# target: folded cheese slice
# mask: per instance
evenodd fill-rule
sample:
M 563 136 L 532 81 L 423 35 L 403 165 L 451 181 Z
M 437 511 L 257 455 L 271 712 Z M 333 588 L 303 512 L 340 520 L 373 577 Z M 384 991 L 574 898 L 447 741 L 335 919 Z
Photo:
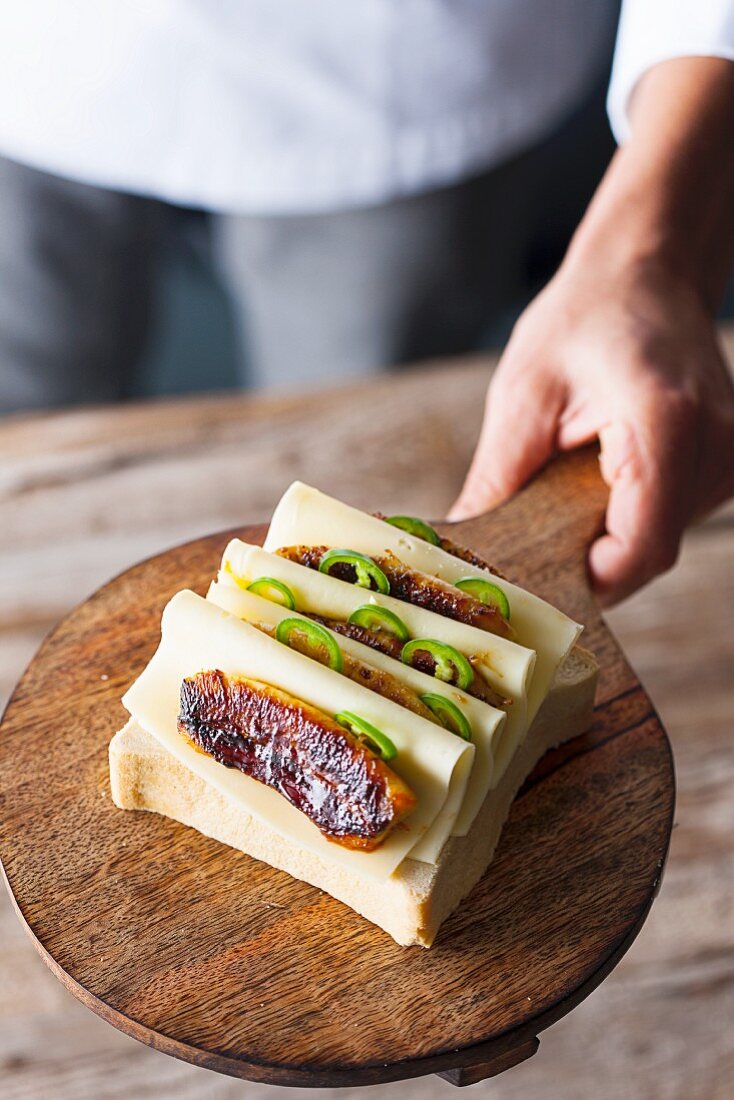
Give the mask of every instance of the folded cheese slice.
M 336 641 L 345 653 L 364 663 L 394 676 L 418 694 L 433 692 L 444 696 L 460 709 L 472 727 L 472 742 L 475 747 L 475 758 L 463 800 L 452 830 L 452 835 L 466 835 L 492 784 L 493 764 L 493 742 L 498 738 L 505 723 L 505 713 L 458 689 L 341 634 L 334 634 Z M 218 580 L 210 585 L 207 595 L 207 599 L 247 622 L 274 627 L 285 618 L 300 617 L 298 613 L 243 589 L 237 584 L 231 574 L 220 571 Z
M 554 675 L 577 640 L 583 628 L 544 600 L 485 570 L 468 564 L 440 548 L 300 482 L 294 482 L 284 494 L 274 512 L 264 545 L 265 550 L 274 551 L 292 545 L 324 545 L 330 547 L 347 547 L 375 557 L 390 551 L 408 566 L 452 583 L 461 578 L 471 576 L 489 578 L 506 593 L 511 607 L 511 622 L 517 642 L 536 651 L 537 659 L 527 698 L 527 724 L 531 723 L 550 688 Z M 516 743 L 508 727 L 495 755 L 495 777 L 499 779 L 515 749 Z
M 437 639 L 454 647 L 467 656 L 475 656 L 478 671 L 493 688 L 512 701 L 502 735 L 500 751 L 504 753 L 507 742 L 508 759 L 524 737 L 527 727 L 527 693 L 533 674 L 536 656 L 534 651 L 509 640 L 405 602 L 353 585 L 234 538 L 225 549 L 221 571 L 246 584 L 262 576 L 275 578 L 286 584 L 294 593 L 297 607 L 303 611 L 345 621 L 358 606 L 371 603 L 388 608 L 401 618 L 413 638 Z
M 123 705 L 145 730 L 185 766 L 240 805 L 244 812 L 329 863 L 347 866 L 364 877 L 379 880 L 388 878 L 409 852 L 431 835 L 430 851 L 422 858 L 436 857 L 452 830 L 471 772 L 475 751 L 471 744 L 289 648 L 189 590 L 176 594 L 163 611 L 161 644 L 150 662 L 122 699 Z M 329 842 L 309 820 L 276 791 L 194 749 L 177 731 L 181 684 L 184 677 L 206 669 L 218 669 L 229 676 L 242 676 L 270 683 L 332 715 L 342 710 L 352 710 L 385 731 L 398 748 L 398 756 L 390 765 L 410 786 L 419 801 L 415 810 L 374 852 L 353 851 Z

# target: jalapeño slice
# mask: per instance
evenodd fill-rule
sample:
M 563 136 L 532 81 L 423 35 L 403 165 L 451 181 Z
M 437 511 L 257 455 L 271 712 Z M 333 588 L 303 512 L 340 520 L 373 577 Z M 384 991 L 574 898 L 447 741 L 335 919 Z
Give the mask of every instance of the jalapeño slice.
M 331 549 L 324 554 L 319 565 L 319 571 L 328 574 L 334 565 L 342 564 L 354 567 L 356 578 L 354 583 L 359 587 L 371 589 L 373 584 L 377 591 L 386 595 L 390 593 L 390 585 L 387 577 L 375 562 L 368 556 L 349 549 Z
M 356 735 L 359 740 L 364 742 L 386 762 L 394 759 L 397 754 L 397 748 L 389 737 L 367 720 L 350 711 L 342 711 L 335 715 L 335 720 Z
M 410 534 L 434 545 L 440 545 L 440 539 L 438 533 L 428 524 L 420 518 L 402 515 L 397 515 L 386 517 L 386 522 L 405 531 Z
M 294 617 L 288 617 L 280 621 L 277 626 L 275 636 L 278 641 L 292 648 L 299 648 L 292 644 L 295 634 L 305 638 L 308 649 L 312 651 L 308 655 L 319 661 L 322 654 L 326 656 L 326 665 L 336 672 L 343 672 L 343 659 L 341 650 L 332 634 L 324 627 L 308 620 Z
M 412 664 L 412 657 L 419 651 L 428 653 L 433 659 L 435 663 L 435 676 L 442 681 L 455 684 L 462 689 L 469 687 L 473 680 L 474 674 L 471 664 L 465 656 L 452 646 L 433 639 L 413 639 L 404 646 L 401 655 L 401 660 L 407 664 Z
M 474 597 L 486 606 L 495 605 L 504 619 L 509 622 L 510 618 L 510 604 L 504 591 L 497 585 L 481 578 L 471 576 L 455 581 L 454 586 Z
M 290 610 L 296 610 L 296 602 L 293 592 L 286 584 L 275 578 L 264 576 L 256 579 L 247 586 L 247 590 L 266 599 L 284 606 Z
M 420 695 L 421 700 L 434 714 L 439 720 L 443 726 L 466 741 L 472 741 L 472 730 L 469 722 L 458 706 L 444 696 L 438 693 L 427 692 Z
M 370 630 L 382 630 L 395 636 L 402 642 L 408 642 L 409 634 L 407 627 L 397 614 L 386 608 L 373 604 L 366 604 L 358 607 L 349 615 L 348 622 Z

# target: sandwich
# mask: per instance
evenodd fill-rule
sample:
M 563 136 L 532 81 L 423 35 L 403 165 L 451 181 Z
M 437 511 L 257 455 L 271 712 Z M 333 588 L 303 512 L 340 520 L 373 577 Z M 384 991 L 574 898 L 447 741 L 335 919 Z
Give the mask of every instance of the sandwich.
M 278 503 L 263 547 L 231 540 L 205 597 L 184 589 L 163 610 L 160 647 L 121 700 L 130 717 L 110 743 L 111 796 L 119 808 L 156 811 L 321 889 L 380 927 L 399 944 L 430 947 L 441 925 L 487 871 L 515 794 L 546 750 L 585 731 L 591 722 L 597 673 L 594 657 L 577 644 L 582 628 L 551 605 L 510 582 L 470 550 L 456 546 L 419 518 L 366 514 L 297 482 Z

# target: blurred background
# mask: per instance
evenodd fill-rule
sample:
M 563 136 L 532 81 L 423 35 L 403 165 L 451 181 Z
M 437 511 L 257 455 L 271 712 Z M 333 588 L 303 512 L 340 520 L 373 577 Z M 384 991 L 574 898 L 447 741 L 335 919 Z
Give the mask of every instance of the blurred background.
M 518 313 L 553 273 L 615 147 L 604 108 L 618 17 L 617 0 L 550 0 L 539 23 L 535 0 L 491 5 L 464 0 L 459 7 L 423 0 L 405 6 L 359 0 L 349 17 L 336 4 L 282 4 L 280 18 L 259 2 L 217 4 L 216 14 L 196 0 L 142 5 L 125 2 L 114 16 L 86 0 L 69 5 L 38 0 L 9 14 L 0 46 L 0 75 L 13 107 L 0 118 L 0 410 L 7 412 L 205 391 L 306 388 L 368 375 L 408 362 L 502 345 Z M 383 70 L 391 55 L 400 56 L 395 75 Z M 360 49 L 351 52 L 350 33 L 361 34 Z
M 508 181 L 501 190 L 511 189 L 513 178 L 534 174 L 532 193 L 524 197 L 511 225 L 496 225 L 496 212 L 486 211 L 475 231 L 477 238 L 466 247 L 466 227 L 457 211 L 447 247 L 463 251 L 465 265 L 476 264 L 476 250 L 484 246 L 491 261 L 493 247 L 501 246 L 502 269 L 496 271 L 481 308 L 483 316 L 469 326 L 472 331 L 447 339 L 441 331 L 440 313 L 452 314 L 456 310 L 455 297 L 468 290 L 460 275 L 453 286 L 449 279 L 439 292 L 445 300 L 420 304 L 420 320 L 425 330 L 418 340 L 413 332 L 404 333 L 394 349 L 394 361 L 364 362 L 341 377 L 372 373 L 428 358 L 503 346 L 519 314 L 556 269 L 615 148 L 605 108 L 608 75 L 606 71 L 591 92 L 531 154 L 503 165 Z M 251 366 L 246 312 L 241 320 L 214 257 L 205 213 L 182 210 L 176 230 L 163 238 L 154 262 L 153 288 L 154 316 L 149 338 L 131 372 L 123 395 L 133 397 L 237 388 L 279 387 L 279 377 L 257 377 Z M 340 378 L 303 369 L 293 381 L 304 388 Z M 484 198 L 481 177 L 462 189 L 467 192 L 467 205 L 475 207 Z M 319 257 L 303 278 L 319 280 Z M 514 241 L 511 258 L 506 252 L 509 235 Z M 507 215 L 507 201 L 501 203 L 503 222 Z M 285 218 L 283 232 L 287 239 L 289 221 Z M 611 64 L 611 40 L 605 65 Z
M 419 338 L 407 331 L 398 339 L 393 362 L 363 360 L 356 369 L 346 365 L 342 378 L 371 373 L 438 356 L 501 347 L 521 311 L 554 272 L 614 150 L 605 104 L 612 45 L 610 38 L 602 78 L 551 134 L 528 154 L 503 165 L 503 198 L 517 176 L 534 175 L 533 186 L 507 228 L 507 202 L 501 203 L 502 223 L 496 224 L 497 213 L 487 209 L 474 230 L 478 238 L 468 245 L 460 211 L 454 212 L 448 247 L 462 251 L 465 267 L 476 264 L 476 249 L 484 247 L 491 262 L 492 248 L 500 246 L 503 269 L 497 270 L 469 334 L 445 338 L 434 310 L 450 315 L 456 310 L 455 297 L 468 291 L 461 274 L 441 287 L 445 302 L 420 303 L 420 317 L 426 330 Z M 176 210 L 171 231 L 162 235 L 159 250 L 153 258 L 153 314 L 148 338 L 122 390 L 125 398 L 241 388 L 283 388 L 279 373 L 264 379 L 252 369 L 247 320 L 235 306 L 213 249 L 207 214 L 198 210 Z M 294 379 L 288 371 L 288 380 L 306 389 L 340 377 L 302 369 Z M 466 206 L 475 207 L 483 198 L 482 177 L 464 186 Z M 322 254 L 303 275 L 304 281 L 319 280 L 322 265 L 328 269 L 329 259 Z M 358 292 L 369 293 L 370 270 Z M 510 262 L 506 241 L 511 234 L 514 242 Z M 289 225 L 285 216 L 282 231 L 287 243 Z M 296 241 L 301 219 L 293 218 Z M 329 303 L 313 303 L 327 309 Z M 328 249 L 328 230 L 323 241 Z M 402 200 L 409 209 L 411 199 Z

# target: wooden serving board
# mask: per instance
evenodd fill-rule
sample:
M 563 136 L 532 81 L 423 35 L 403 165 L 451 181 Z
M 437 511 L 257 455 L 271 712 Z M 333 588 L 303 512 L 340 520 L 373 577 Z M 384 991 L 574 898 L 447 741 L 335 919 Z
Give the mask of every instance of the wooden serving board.
M 433 949 L 405 948 L 325 894 L 160 816 L 117 810 L 109 797 L 107 743 L 126 718 L 119 697 L 157 645 L 161 608 L 184 585 L 203 593 L 232 531 L 197 540 L 139 564 L 106 585 L 60 623 L 46 640 L 11 697 L 0 732 L 0 856 L 17 911 L 43 958 L 67 988 L 111 1024 L 161 1051 L 228 1074 L 265 1082 L 306 1086 L 361 1085 L 435 1073 L 461 1085 L 498 1073 L 535 1052 L 539 1033 L 591 992 L 619 960 L 641 928 L 661 880 L 672 824 L 674 780 L 670 746 L 654 709 L 595 608 L 585 580 L 584 550 L 600 526 L 606 495 L 593 449 L 560 458 L 510 503 L 488 515 L 451 528 L 452 538 L 473 548 L 512 577 L 587 624 L 584 642 L 599 658 L 602 674 L 593 729 L 543 759 L 516 800 L 493 864 L 474 892 L 443 927 Z M 265 528 L 246 528 L 238 534 L 254 542 Z

